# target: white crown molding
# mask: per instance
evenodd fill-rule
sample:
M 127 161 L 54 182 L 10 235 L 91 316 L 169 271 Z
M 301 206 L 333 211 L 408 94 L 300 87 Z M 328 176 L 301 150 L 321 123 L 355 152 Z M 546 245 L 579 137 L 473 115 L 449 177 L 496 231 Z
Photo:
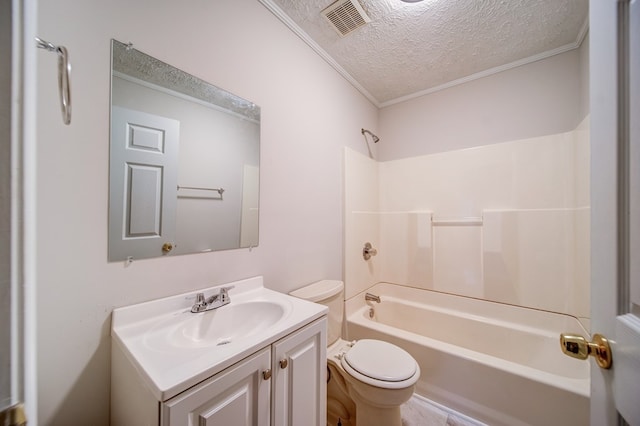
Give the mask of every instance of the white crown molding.
M 585 39 L 589 29 L 589 16 L 587 16 L 577 36 L 575 43 L 577 48 L 581 46 L 584 40 Z
M 380 102 L 360 84 L 321 47 L 281 9 L 271 0 L 258 0 L 262 4 L 308 45 L 363 95 L 378 108 L 382 108 L 413 99 L 495 74 L 538 61 L 572 50 L 579 48 L 584 40 L 588 32 L 589 24 L 588 16 L 585 20 L 574 42 L 559 47 L 545 52 L 503 65 L 486 70 L 430 88 L 384 102 Z

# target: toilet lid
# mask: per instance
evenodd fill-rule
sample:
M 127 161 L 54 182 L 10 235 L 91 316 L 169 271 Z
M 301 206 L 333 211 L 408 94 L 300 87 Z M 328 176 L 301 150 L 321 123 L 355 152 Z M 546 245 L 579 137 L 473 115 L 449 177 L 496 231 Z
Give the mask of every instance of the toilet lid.
M 411 355 L 402 349 L 394 345 L 384 341 L 365 339 L 359 341 L 343 356 L 343 361 L 356 371 L 363 375 L 377 380 L 391 382 L 397 382 L 406 380 L 412 377 L 416 372 L 416 361 Z

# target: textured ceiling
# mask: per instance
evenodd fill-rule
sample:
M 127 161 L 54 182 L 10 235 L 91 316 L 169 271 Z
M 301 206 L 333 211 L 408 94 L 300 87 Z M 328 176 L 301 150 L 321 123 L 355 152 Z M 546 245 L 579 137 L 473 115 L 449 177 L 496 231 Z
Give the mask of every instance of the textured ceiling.
M 360 0 L 361 5 L 371 19 L 370 23 L 357 29 L 344 37 L 339 36 L 321 13 L 334 0 L 260 0 L 357 86 L 376 105 L 383 106 L 428 92 L 457 80 L 515 63 L 522 63 L 578 47 L 584 36 L 588 19 L 588 0 L 427 0 L 417 3 L 405 3 L 399 0 Z

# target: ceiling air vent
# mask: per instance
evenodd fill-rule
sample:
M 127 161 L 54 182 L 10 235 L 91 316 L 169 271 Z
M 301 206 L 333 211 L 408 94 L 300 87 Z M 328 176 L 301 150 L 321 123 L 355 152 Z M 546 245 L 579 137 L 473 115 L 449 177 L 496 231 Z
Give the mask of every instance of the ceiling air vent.
M 321 13 L 330 23 L 340 36 L 344 36 L 367 23 L 371 22 L 371 20 L 366 14 L 362 7 L 357 0 L 338 0 L 322 11 Z

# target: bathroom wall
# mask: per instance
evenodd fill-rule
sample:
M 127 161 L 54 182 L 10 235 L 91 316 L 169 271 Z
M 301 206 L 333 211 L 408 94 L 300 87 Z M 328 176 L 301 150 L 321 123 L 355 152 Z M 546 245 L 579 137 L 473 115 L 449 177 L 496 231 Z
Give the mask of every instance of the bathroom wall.
M 582 318 L 587 326 L 589 313 L 589 154 L 588 118 L 574 131 L 559 134 L 378 163 L 349 149 L 345 149 L 346 173 L 345 190 L 347 195 L 365 192 L 370 199 L 347 203 L 345 233 L 347 297 L 351 297 L 376 282 L 382 281 L 568 314 Z M 361 255 L 362 245 L 369 240 L 378 250 L 378 255 L 365 262 Z M 378 191 L 376 207 L 375 183 Z
M 376 127 L 378 110 L 256 0 L 235 0 L 163 2 L 150 1 L 51 0 L 39 2 L 38 36 L 68 47 L 72 68 L 73 119 L 70 127 L 62 124 L 58 102 L 55 54 L 39 51 L 38 79 L 37 300 L 32 301 L 37 317 L 39 425 L 109 424 L 110 315 L 112 308 L 262 274 L 268 287 L 285 292 L 322 278 L 341 279 L 343 271 L 342 163 L 344 146 L 363 154 L 368 151 L 359 129 Z M 260 189 L 260 245 L 256 248 L 135 261 L 127 268 L 123 262 L 107 263 L 110 38 L 133 43 L 139 49 L 262 106 Z
M 576 128 L 588 112 L 588 35 L 579 48 L 522 66 L 381 109 L 377 134 L 381 139 L 377 160 L 384 161 L 491 144 L 525 139 L 571 131 Z

